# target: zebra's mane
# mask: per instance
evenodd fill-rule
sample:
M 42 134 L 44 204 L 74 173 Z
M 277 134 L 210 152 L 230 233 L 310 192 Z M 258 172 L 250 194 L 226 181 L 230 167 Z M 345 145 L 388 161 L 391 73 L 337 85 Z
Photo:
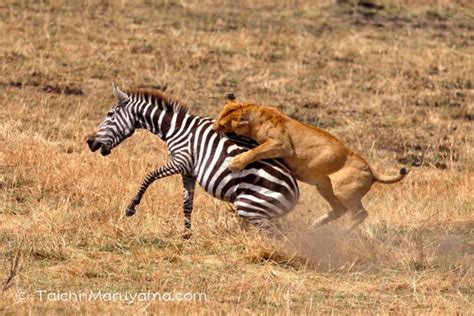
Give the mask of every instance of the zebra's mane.
M 158 105 L 160 109 L 177 113 L 182 113 L 184 114 L 189 113 L 189 109 L 188 109 L 186 104 L 172 97 L 166 95 L 160 91 L 156 90 L 148 89 L 143 89 L 132 89 L 127 91 L 127 95 L 131 98 L 135 99 L 139 98 L 140 99 L 144 99 L 153 104 Z

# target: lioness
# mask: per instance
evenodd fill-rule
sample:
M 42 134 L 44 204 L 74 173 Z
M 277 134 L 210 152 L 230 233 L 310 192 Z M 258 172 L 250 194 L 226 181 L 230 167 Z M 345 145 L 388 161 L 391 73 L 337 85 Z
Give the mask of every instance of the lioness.
M 334 136 L 325 131 L 315 127 L 304 124 L 288 117 L 272 107 L 236 101 L 234 94 L 229 94 L 225 105 L 214 124 L 214 130 L 220 132 L 233 132 L 253 139 L 260 145 L 235 157 L 229 164 L 229 168 L 233 171 L 240 171 L 247 165 L 257 160 L 273 158 L 283 158 L 298 180 L 314 185 L 331 206 L 332 210 L 315 221 L 315 225 L 320 226 L 340 217 L 349 209 L 352 214 L 352 220 L 345 232 L 349 232 L 363 222 L 368 215 L 362 204 L 361 200 L 375 182 L 390 184 L 402 180 L 408 172 L 405 168 L 400 169 L 399 175 L 389 176 L 377 173 L 361 156 L 353 152 Z

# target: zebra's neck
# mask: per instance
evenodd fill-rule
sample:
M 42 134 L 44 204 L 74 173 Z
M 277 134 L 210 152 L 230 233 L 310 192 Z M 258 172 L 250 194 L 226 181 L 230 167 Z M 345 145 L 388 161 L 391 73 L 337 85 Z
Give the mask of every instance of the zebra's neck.
M 185 106 L 174 100 L 170 99 L 166 99 L 160 95 L 153 95 L 140 92 L 132 95 L 132 99 L 130 104 L 131 108 L 131 112 L 135 117 L 135 127 L 146 129 L 155 134 L 165 141 L 174 135 L 184 121 L 187 121 L 189 117 L 193 117 L 188 112 Z
M 136 117 L 136 128 L 141 128 L 149 130 L 152 133 L 160 137 L 164 141 L 166 141 L 175 134 L 180 127 L 183 121 L 188 120 L 191 115 L 183 113 L 179 113 L 167 111 L 161 109 L 157 106 L 149 104 L 146 104 L 140 109 L 135 113 Z

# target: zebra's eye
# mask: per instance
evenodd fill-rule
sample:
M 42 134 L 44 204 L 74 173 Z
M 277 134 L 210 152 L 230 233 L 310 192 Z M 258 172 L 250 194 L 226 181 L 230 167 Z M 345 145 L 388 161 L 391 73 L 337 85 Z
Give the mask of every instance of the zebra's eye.
M 111 112 L 110 110 L 107 114 L 107 117 L 109 117 L 113 116 L 114 112 L 112 109 Z

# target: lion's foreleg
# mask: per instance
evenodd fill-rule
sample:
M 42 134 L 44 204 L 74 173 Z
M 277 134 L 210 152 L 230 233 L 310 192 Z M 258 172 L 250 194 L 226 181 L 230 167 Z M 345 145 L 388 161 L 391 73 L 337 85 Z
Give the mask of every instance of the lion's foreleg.
M 241 154 L 235 157 L 229 164 L 229 169 L 232 171 L 239 171 L 246 167 L 249 164 L 255 161 L 260 160 L 266 159 L 287 157 L 293 155 L 293 150 L 289 146 L 278 140 L 270 139 L 255 148 Z

